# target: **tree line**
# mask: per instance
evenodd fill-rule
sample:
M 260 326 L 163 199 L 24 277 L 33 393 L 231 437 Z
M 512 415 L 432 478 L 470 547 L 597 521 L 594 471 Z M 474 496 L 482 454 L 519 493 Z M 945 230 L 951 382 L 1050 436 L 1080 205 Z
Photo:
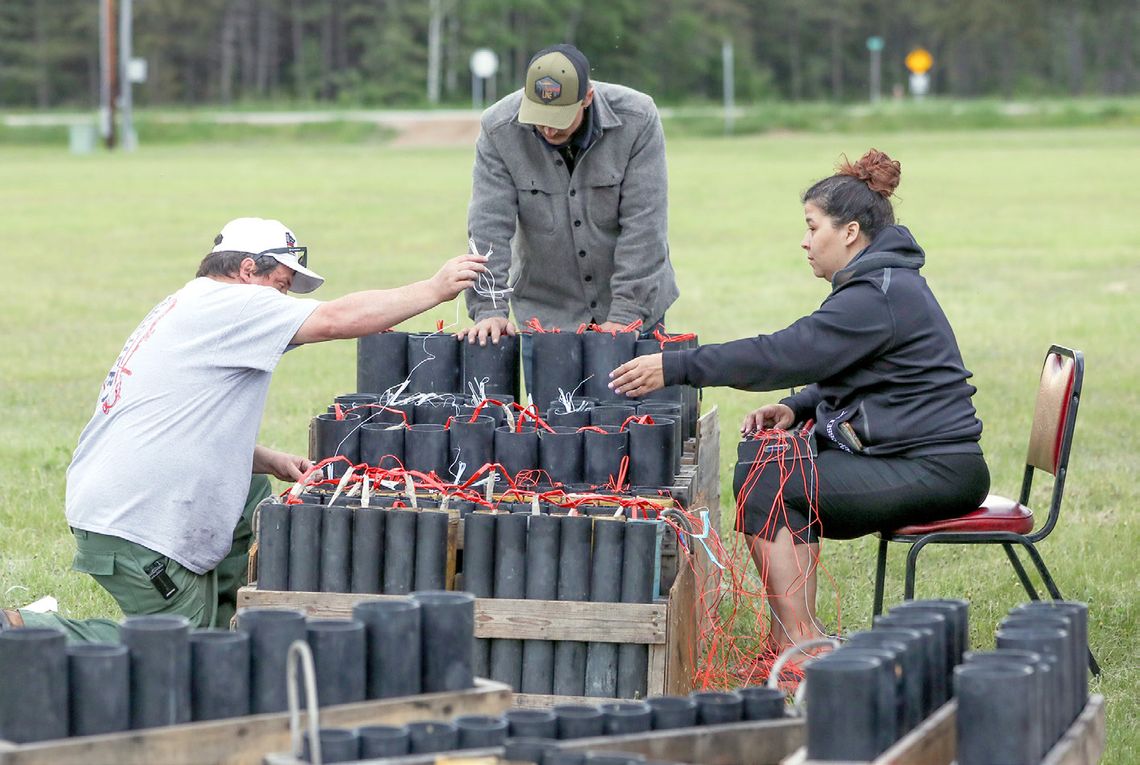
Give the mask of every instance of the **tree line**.
M 767 99 L 853 101 L 867 99 L 870 85 L 868 37 L 882 37 L 881 78 L 884 94 L 906 85 L 905 55 L 917 46 L 932 52 L 931 93 L 956 97 L 1025 97 L 1072 94 L 1132 94 L 1140 90 L 1140 2 L 1133 0 L 638 0 L 133 0 L 133 54 L 147 61 L 147 81 L 133 89 L 136 105 L 219 105 L 266 102 L 376 107 L 471 102 L 470 54 L 480 47 L 496 51 L 501 65 L 487 92 L 501 95 L 520 86 L 527 61 L 535 50 L 558 41 L 572 41 L 588 55 L 596 79 L 623 83 L 652 94 L 662 104 L 721 98 L 724 42 L 732 42 L 735 94 L 738 104 Z M 100 6 L 123 0 L 0 0 L 0 108 L 89 108 L 99 104 Z

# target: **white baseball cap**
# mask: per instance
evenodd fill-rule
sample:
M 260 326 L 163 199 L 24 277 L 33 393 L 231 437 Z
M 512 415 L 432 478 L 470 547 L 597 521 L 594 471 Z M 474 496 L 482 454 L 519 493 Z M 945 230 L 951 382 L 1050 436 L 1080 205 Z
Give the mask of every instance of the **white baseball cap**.
M 256 258 L 260 256 L 269 256 L 296 272 L 289 291 L 301 294 L 312 292 L 323 284 L 324 278 L 307 267 L 307 247 L 298 245 L 293 233 L 278 220 L 248 217 L 231 220 L 214 239 L 215 245 L 212 252 L 232 251 L 246 253 Z

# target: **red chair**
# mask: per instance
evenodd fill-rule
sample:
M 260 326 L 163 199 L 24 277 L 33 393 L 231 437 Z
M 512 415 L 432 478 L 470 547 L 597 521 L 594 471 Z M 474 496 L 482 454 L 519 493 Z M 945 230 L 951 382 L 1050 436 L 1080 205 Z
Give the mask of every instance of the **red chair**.
M 978 509 L 960 517 L 923 524 L 911 525 L 880 534 L 873 607 L 874 616 L 882 613 L 884 584 L 888 544 L 894 542 L 909 544 L 905 573 L 904 600 L 914 598 L 917 557 L 927 544 L 1001 544 L 1018 578 L 1031 599 L 1038 600 L 1039 596 L 1017 553 L 1015 544 L 1025 549 L 1051 596 L 1058 600 L 1064 599 L 1035 545 L 1052 532 L 1058 521 L 1066 479 L 1069 455 L 1083 380 L 1084 362 L 1082 353 L 1054 345 L 1047 352 L 1040 377 L 1025 469 L 1019 499 L 1015 500 L 990 494 Z M 1034 532 L 1034 514 L 1028 505 L 1035 469 L 1044 471 L 1054 476 L 1051 501 L 1045 522 Z M 1099 668 L 1090 651 L 1090 669 L 1099 675 Z

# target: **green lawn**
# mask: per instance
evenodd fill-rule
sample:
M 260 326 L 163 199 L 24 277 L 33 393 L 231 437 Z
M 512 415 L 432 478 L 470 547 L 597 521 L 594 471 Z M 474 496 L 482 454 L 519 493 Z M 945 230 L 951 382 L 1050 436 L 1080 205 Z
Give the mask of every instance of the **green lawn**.
M 854 158 L 871 146 L 886 150 L 904 165 L 897 214 L 927 249 L 927 276 L 954 325 L 974 383 L 995 490 L 1013 494 L 1020 481 L 1037 372 L 1046 347 L 1053 341 L 1083 350 L 1088 364 L 1062 522 L 1042 548 L 1064 593 L 1091 604 L 1090 638 L 1105 672 L 1091 687 L 1109 698 L 1109 764 L 1140 762 L 1140 738 L 1134 730 L 1140 675 L 1136 660 L 1137 490 L 1132 479 L 1140 441 L 1130 417 L 1139 411 L 1140 369 L 1133 341 L 1140 318 L 1140 130 L 1086 128 L 1073 130 L 915 132 L 773 135 L 732 139 L 671 138 L 671 245 L 684 296 L 668 315 L 672 330 L 697 330 L 705 343 L 776 330 L 818 305 L 827 285 L 812 279 L 798 245 L 803 230 L 799 192 L 830 170 L 841 151 Z M 72 545 L 62 513 L 65 471 L 79 432 L 92 411 L 101 379 L 130 331 L 152 305 L 190 278 L 222 222 L 241 215 L 278 216 L 297 231 L 317 269 L 329 279 L 322 298 L 427 276 L 440 261 L 464 250 L 471 156 L 470 149 L 396 150 L 380 145 L 307 144 L 146 147 L 132 155 L 71 157 L 63 148 L 0 148 L 0 252 L 7 283 L 0 395 L 0 605 L 12 607 L 52 593 L 73 617 L 117 613 L 112 601 L 88 579 L 68 571 Z M 336 394 L 354 390 L 354 343 L 341 342 L 290 353 L 278 368 L 262 428 L 263 443 L 300 453 L 305 450 L 308 419 Z M 974 647 L 991 647 L 996 620 L 1023 596 L 999 550 L 931 548 L 920 564 L 919 596 L 959 596 L 971 599 Z M 875 540 L 825 543 L 823 555 L 839 591 L 821 581 L 821 612 L 834 625 L 838 601 L 844 629 L 864 627 L 869 621 Z M 746 410 L 774 397 L 712 389 L 704 401 L 721 407 L 724 496 L 729 497 L 735 427 Z M 902 550 L 894 550 L 887 601 L 901 599 Z M 455 305 L 437 309 L 412 326 L 457 321 Z

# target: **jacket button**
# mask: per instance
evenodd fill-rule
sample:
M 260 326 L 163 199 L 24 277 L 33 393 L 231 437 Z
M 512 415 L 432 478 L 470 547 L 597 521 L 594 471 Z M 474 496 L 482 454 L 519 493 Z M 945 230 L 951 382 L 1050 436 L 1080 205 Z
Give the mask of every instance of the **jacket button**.
M 575 220 L 574 222 L 574 226 L 576 227 L 580 227 L 581 225 L 581 220 Z
M 579 250 L 578 253 L 579 257 L 585 257 L 587 253 L 586 252 L 585 250 Z
M 592 281 L 592 275 L 588 274 L 584 276 L 584 281 L 588 282 Z
M 557 159 L 555 162 L 556 166 L 561 166 L 564 164 L 562 160 L 561 159 Z
M 538 194 L 538 190 L 534 189 L 532 189 L 530 193 L 533 195 L 537 195 Z
M 576 190 L 572 189 L 571 189 L 569 193 L 570 196 L 572 197 L 576 196 Z
M 592 308 L 596 308 L 597 306 L 597 301 L 591 301 L 590 306 Z

